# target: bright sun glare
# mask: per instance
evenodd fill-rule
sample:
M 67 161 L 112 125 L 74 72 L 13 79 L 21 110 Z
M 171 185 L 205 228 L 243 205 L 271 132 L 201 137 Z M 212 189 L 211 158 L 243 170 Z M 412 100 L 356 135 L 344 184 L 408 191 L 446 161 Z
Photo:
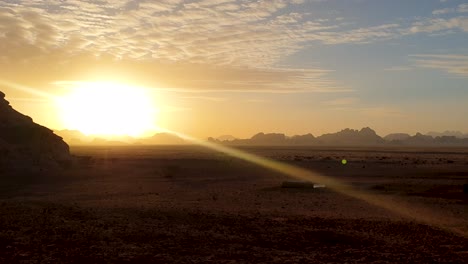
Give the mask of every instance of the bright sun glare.
M 141 88 L 127 86 L 119 84 L 107 82 L 88 82 L 84 83 L 80 83 L 68 94 L 58 100 L 64 124 L 67 129 L 75 129 L 89 135 L 119 136 L 123 135 L 140 136 L 154 129 L 155 125 L 157 109 L 153 104 L 145 90 Z

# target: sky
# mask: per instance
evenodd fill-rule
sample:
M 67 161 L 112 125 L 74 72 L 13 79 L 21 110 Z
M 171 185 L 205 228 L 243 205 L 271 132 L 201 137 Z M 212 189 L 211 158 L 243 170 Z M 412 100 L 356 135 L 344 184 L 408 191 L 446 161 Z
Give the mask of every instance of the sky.
M 54 129 L 68 128 L 60 117 L 61 109 L 46 95 L 63 96 L 83 82 L 109 81 L 145 89 L 158 111 L 156 122 L 158 126 L 199 137 L 229 134 L 239 137 L 249 137 L 258 132 L 280 132 L 289 135 L 311 133 L 315 135 L 337 131 L 347 127 L 357 129 L 369 126 L 382 135 L 394 132 L 408 133 L 451 130 L 468 131 L 468 2 L 453 0 L 228 0 L 107 0 L 91 1 L 69 0 L 1 0 L 0 5 L 0 87 L 13 107 L 30 116 L 37 122 Z

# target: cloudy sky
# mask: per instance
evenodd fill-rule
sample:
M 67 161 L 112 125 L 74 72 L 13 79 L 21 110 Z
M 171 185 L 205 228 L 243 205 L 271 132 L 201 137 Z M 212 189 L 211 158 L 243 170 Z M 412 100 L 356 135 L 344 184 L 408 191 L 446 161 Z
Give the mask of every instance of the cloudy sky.
M 162 0 L 158 1 L 132 0 L 0 0 L 0 88 L 14 107 L 33 117 L 35 121 L 53 128 L 65 128 L 57 116 L 57 108 L 41 93 L 61 95 L 77 83 L 85 81 L 112 81 L 145 88 L 151 91 L 152 99 L 159 109 L 158 124 L 170 129 L 202 137 L 229 134 L 244 138 L 258 132 L 283 132 L 289 135 L 307 133 L 320 134 L 346 128 L 372 127 L 379 133 L 453 130 L 468 131 L 468 1 L 450 0 Z M 18 87 L 30 87 L 41 94 L 28 92 Z

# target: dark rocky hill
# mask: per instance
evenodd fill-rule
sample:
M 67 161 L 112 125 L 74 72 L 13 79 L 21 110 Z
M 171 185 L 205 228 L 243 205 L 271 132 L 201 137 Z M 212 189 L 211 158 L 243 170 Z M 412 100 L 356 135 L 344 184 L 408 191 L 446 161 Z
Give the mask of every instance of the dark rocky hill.
M 69 146 L 58 136 L 54 134 L 52 130 L 33 122 L 31 118 L 18 112 L 12 108 L 7 100 L 5 100 L 5 94 L 0 91 L 0 168 L 4 169 L 26 169 L 34 167 L 48 167 L 57 166 L 70 161 L 71 157 L 69 151 Z
M 385 143 L 384 139 L 377 135 L 376 132 L 368 127 L 358 130 L 350 129 L 348 128 L 336 133 L 325 134 L 317 138 L 318 142 L 325 145 L 377 145 Z

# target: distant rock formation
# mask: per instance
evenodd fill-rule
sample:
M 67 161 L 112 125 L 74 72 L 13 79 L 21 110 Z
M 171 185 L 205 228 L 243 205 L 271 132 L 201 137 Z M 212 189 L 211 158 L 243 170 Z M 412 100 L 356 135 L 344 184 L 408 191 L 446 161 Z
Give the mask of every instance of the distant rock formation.
M 232 141 L 237 139 L 237 138 L 231 135 L 221 135 L 223 136 L 219 136 L 217 139 L 217 140 L 222 141 Z
M 293 136 L 289 137 L 283 134 L 277 133 L 259 133 L 248 139 L 238 139 L 230 141 L 223 141 L 209 137 L 209 141 L 220 144 L 247 146 L 250 145 L 256 146 L 260 145 L 269 146 L 282 146 L 286 145 L 291 146 L 433 146 L 437 147 L 442 146 L 468 146 L 468 138 L 460 138 L 453 136 L 439 136 L 434 138 L 430 136 L 418 133 L 413 136 L 403 133 L 396 133 L 387 135 L 383 138 L 377 135 L 375 131 L 368 127 L 365 127 L 360 130 L 356 130 L 348 128 L 335 133 L 331 133 L 316 137 L 311 134 Z
M 464 138 L 468 138 L 468 134 L 465 134 L 459 131 L 447 131 L 449 130 L 442 132 L 430 132 L 426 134 L 434 138 L 438 137 L 442 137 L 446 136 L 459 138 L 463 139 Z
M 308 133 L 310 134 L 300 135 L 296 135 L 290 138 L 290 142 L 294 145 L 312 145 L 316 143 L 317 141 L 315 137 L 312 134 Z
M 244 139 L 238 139 L 229 135 L 221 136 L 217 138 L 209 137 L 208 141 L 215 143 L 236 146 L 436 146 L 468 146 L 468 138 L 461 138 L 454 136 L 438 136 L 434 137 L 418 133 L 412 136 L 405 133 L 396 133 L 390 134 L 382 138 L 372 128 L 366 127 L 358 130 L 347 128 L 335 133 L 330 133 L 316 137 L 311 134 L 288 136 L 281 133 L 258 133 L 250 138 Z M 175 135 L 168 133 L 157 133 L 150 137 L 140 138 L 133 138 L 129 136 L 116 136 L 108 138 L 101 138 L 90 135 L 85 135 L 78 131 L 72 130 L 55 131 L 60 136 L 70 145 L 102 145 L 106 146 L 119 145 L 177 145 L 194 144 Z M 1 149 L 2 142 L 0 142 Z
M 79 131 L 75 130 L 54 130 L 54 133 L 61 137 L 66 142 L 70 145 L 81 145 L 88 144 L 94 139 L 87 136 Z
M 287 136 L 281 133 L 266 133 L 260 132 L 248 139 L 221 140 L 220 139 L 208 138 L 208 142 L 209 141 L 220 144 L 239 145 L 244 145 L 267 146 L 272 146 L 295 145 L 312 145 L 315 141 L 315 137 L 310 134 L 291 137 L 287 137 Z
M 323 135 L 319 137 L 317 137 L 317 141 L 321 144 L 328 145 L 344 145 L 348 146 L 353 145 L 357 146 L 364 145 L 377 145 L 385 143 L 384 139 L 377 135 L 376 132 L 368 127 L 360 129 L 360 131 L 348 128 L 336 133 L 328 134 Z
M 167 133 L 157 133 L 152 136 L 153 137 L 143 138 L 138 141 L 137 140 L 138 144 L 149 145 L 176 145 L 187 144 L 184 140 L 179 137 L 178 136 Z
M 5 98 L 5 94 L 0 91 L 0 167 L 4 169 L 9 168 L 27 169 L 36 166 L 40 167 L 49 166 L 55 166 L 71 160 L 68 145 L 58 136 L 54 134 L 52 130 L 37 124 L 29 117 L 20 113 L 13 109 Z
M 417 145 L 421 146 L 425 145 L 429 145 L 434 142 L 434 138 L 430 136 L 424 135 L 420 133 L 415 133 L 417 134 L 403 141 L 404 144 L 409 145 Z
M 408 139 L 412 136 L 411 135 L 404 133 L 393 133 L 384 137 L 384 140 L 391 142 L 394 141 L 403 141 Z
M 253 144 L 260 145 L 265 145 L 269 144 L 274 145 L 281 145 L 285 143 L 287 139 L 285 135 L 284 134 L 276 133 L 272 133 L 266 134 L 262 132 L 253 136 L 250 140 Z
M 211 138 L 208 140 L 216 143 L 235 145 L 250 145 L 279 146 L 283 145 L 300 146 L 329 145 L 344 145 L 348 146 L 355 145 L 375 145 L 382 144 L 385 142 L 381 137 L 377 135 L 375 131 L 367 127 L 360 130 L 346 129 L 336 133 L 326 134 L 315 138 L 312 134 L 298 135 L 290 137 L 280 133 L 259 133 L 248 139 L 238 139 L 230 141 L 222 141 Z

